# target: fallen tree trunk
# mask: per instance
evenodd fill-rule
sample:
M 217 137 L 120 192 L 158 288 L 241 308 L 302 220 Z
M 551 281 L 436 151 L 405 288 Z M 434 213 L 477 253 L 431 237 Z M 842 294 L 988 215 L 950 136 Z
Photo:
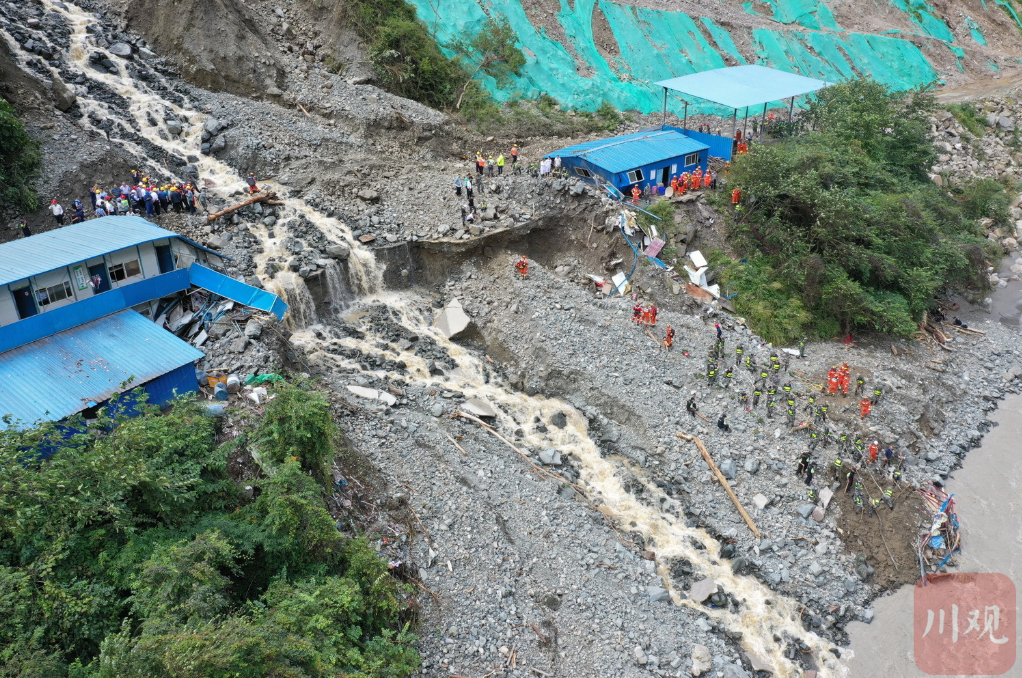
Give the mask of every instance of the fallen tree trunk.
M 761 538 L 761 534 L 753 521 L 742 505 L 728 482 L 714 462 L 706 448 L 699 437 L 690 435 L 680 432 L 675 432 L 678 437 L 688 441 L 694 442 L 700 451 L 704 459 L 714 474 L 721 485 L 723 487 L 753 533 L 757 538 Z
M 244 207 L 257 203 L 268 203 L 274 205 L 278 205 L 283 204 L 277 200 L 276 192 L 261 192 L 242 202 L 215 213 L 208 216 L 208 222 L 212 222 L 223 216 L 230 214 Z

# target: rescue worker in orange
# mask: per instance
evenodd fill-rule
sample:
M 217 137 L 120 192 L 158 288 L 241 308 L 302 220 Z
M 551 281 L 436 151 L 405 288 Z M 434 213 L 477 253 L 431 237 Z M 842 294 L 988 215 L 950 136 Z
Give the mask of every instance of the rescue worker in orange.
M 872 405 L 871 401 L 867 398 L 863 398 L 860 402 L 861 412 L 861 418 L 865 419 L 870 413 Z
M 701 167 L 697 167 L 694 171 L 691 177 L 691 186 L 692 190 L 697 190 L 701 188 L 702 180 L 702 171 Z
M 677 176 L 676 176 L 671 179 L 670 186 L 673 193 L 678 193 L 679 180 Z
M 870 463 L 875 463 L 878 457 L 879 452 L 879 448 L 878 441 L 874 440 L 869 446 L 868 450 Z
M 740 189 L 736 188 L 732 191 L 731 199 L 733 204 L 736 208 L 739 206 L 739 202 L 741 195 Z
M 708 168 L 704 175 L 703 180 L 703 187 L 707 189 L 711 188 L 712 178 L 712 174 Z
M 649 324 L 654 325 L 656 324 L 658 309 L 655 305 L 651 305 L 649 309 Z
M 675 330 L 668 323 L 666 330 L 666 334 L 663 343 L 664 348 L 668 351 L 670 351 L 673 344 L 675 334 Z
M 847 362 L 843 362 L 838 371 L 839 386 L 844 397 L 848 397 L 848 390 L 850 382 L 850 370 Z
M 520 273 L 523 278 L 527 278 L 528 270 L 528 263 L 526 257 L 523 255 L 518 261 L 515 265 L 515 269 Z
M 683 172 L 680 178 L 678 187 L 681 195 L 682 194 L 683 196 L 686 192 L 688 187 L 689 175 L 687 172 Z
M 632 202 L 637 205 L 639 198 L 641 194 L 641 190 L 636 183 L 633 187 L 631 192 L 632 196 Z
M 643 312 L 643 308 L 641 303 L 637 303 L 633 308 L 633 320 L 637 325 L 641 324 L 642 320 Z
M 837 370 L 833 367 L 828 370 L 827 385 L 827 392 L 830 394 L 836 394 L 838 385 Z

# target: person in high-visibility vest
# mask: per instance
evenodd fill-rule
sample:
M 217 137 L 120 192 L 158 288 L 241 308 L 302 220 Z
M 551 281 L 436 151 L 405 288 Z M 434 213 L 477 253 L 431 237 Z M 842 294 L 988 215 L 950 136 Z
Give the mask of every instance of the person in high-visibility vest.
M 519 151 L 519 146 L 516 144 L 514 144 L 510 152 L 511 157 L 512 167 L 516 165 L 518 161 Z
M 496 162 L 497 166 L 497 171 L 498 177 L 502 175 L 505 162 L 504 154 L 500 154 L 498 157 Z

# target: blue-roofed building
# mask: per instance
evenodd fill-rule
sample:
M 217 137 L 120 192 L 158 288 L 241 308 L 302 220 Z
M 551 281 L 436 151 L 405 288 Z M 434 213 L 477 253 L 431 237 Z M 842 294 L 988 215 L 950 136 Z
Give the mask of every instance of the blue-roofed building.
M 669 185 L 672 178 L 700 167 L 706 171 L 710 146 L 687 135 L 677 128 L 666 126 L 652 130 L 602 139 L 575 145 L 547 154 L 548 158 L 560 157 L 562 167 L 581 180 L 594 184 L 609 183 L 618 191 L 627 195 L 633 186 L 638 185 L 640 189 Z
M 204 353 L 164 328 L 171 314 L 186 321 L 209 311 L 194 306 L 223 298 L 283 318 L 287 305 L 277 296 L 237 280 L 219 271 L 227 257 L 177 234 L 134 216 L 110 216 L 75 224 L 0 245 L 0 416 L 9 414 L 27 425 L 41 419 L 57 420 L 103 403 L 126 380 L 133 377 L 132 386 L 144 386 L 155 404 L 166 402 L 173 393 L 197 390 L 194 364 Z

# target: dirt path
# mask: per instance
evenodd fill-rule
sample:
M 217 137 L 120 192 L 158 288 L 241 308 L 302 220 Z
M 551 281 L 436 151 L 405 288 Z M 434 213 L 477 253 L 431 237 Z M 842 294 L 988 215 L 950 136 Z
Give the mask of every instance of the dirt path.
M 937 100 L 943 104 L 958 103 L 979 98 L 1007 93 L 1022 84 L 1022 68 L 1003 70 L 998 77 L 974 81 L 960 86 L 941 90 L 936 93 Z

